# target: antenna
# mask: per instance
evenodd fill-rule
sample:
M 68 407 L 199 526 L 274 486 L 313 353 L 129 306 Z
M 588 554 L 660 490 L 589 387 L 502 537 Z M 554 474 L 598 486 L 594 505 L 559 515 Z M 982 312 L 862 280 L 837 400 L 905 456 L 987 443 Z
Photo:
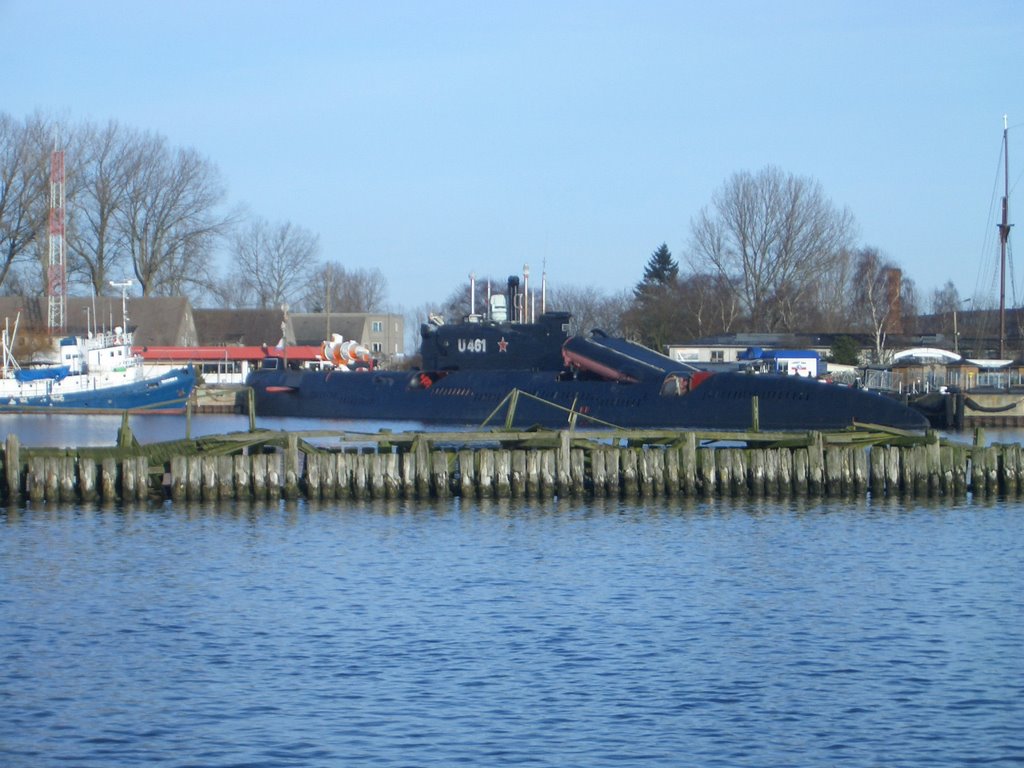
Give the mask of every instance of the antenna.
M 135 282 L 130 279 L 124 278 L 119 281 L 109 281 L 110 286 L 116 288 L 120 288 L 122 292 L 122 320 L 123 334 L 127 339 L 128 327 L 128 318 L 126 309 L 127 303 L 127 291 Z
M 65 232 L 65 197 L 64 186 L 65 174 L 64 151 L 55 148 L 51 155 L 50 174 L 49 247 L 47 277 L 48 315 L 48 329 L 51 334 L 55 332 L 63 333 L 66 327 L 66 299 Z
M 523 295 L 523 322 L 532 322 L 529 311 L 530 304 L 529 279 L 530 270 L 528 264 L 524 264 L 523 269 L 524 288 Z

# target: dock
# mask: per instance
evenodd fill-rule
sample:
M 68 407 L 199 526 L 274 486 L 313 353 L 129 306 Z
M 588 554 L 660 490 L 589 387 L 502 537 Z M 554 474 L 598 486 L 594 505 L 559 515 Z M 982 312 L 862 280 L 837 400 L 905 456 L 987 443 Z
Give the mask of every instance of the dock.
M 909 497 L 913 498 L 1016 497 L 1024 493 L 1024 450 L 1019 444 L 985 445 L 981 430 L 972 444 L 948 443 L 935 432 L 908 434 L 868 427 L 833 433 L 723 433 L 665 430 L 575 430 L 366 433 L 327 431 L 291 432 L 257 430 L 143 445 L 136 441 L 124 419 L 115 446 L 72 449 L 24 447 L 13 434 L 3 444 L 0 497 L 7 505 L 145 501 L 203 502 L 223 500 L 332 499 L 560 498 L 751 497 Z

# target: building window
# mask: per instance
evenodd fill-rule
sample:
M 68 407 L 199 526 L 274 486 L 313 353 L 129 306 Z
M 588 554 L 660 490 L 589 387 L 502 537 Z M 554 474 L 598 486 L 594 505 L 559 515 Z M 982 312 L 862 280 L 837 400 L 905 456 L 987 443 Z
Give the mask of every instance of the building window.
M 725 363 L 724 350 L 711 350 L 710 355 L 710 362 L 715 363 Z
M 379 333 L 383 332 L 383 321 L 372 321 L 371 330 L 375 333 Z
M 374 353 L 379 353 L 383 351 L 383 346 L 381 342 L 371 342 L 371 351 Z

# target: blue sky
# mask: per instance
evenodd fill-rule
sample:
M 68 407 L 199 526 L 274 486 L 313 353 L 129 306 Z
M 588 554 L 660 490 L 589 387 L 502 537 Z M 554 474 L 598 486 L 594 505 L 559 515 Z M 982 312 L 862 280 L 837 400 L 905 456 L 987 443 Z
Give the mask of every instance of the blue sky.
M 380 267 L 388 277 L 390 308 L 408 310 L 446 297 L 471 272 L 495 276 L 546 268 L 549 285 L 591 286 L 610 292 L 636 284 L 652 251 L 665 241 L 678 259 L 686 252 L 691 220 L 733 173 L 771 166 L 817 180 L 835 205 L 849 208 L 859 224 L 858 244 L 877 247 L 906 270 L 924 296 L 952 278 L 963 296 L 991 297 L 996 248 L 994 211 L 1003 114 L 1010 114 L 1011 185 L 1020 180 L 1024 159 L 1024 5 L 1016 0 L 841 2 L 778 0 L 771 2 L 413 2 L 0 0 L 0 21 L 8 64 L 0 75 L 0 109 L 20 118 L 39 110 L 74 121 L 118 122 L 165 135 L 174 145 L 192 146 L 220 167 L 231 200 L 272 221 L 291 221 L 319 234 L 323 256 L 355 268 Z

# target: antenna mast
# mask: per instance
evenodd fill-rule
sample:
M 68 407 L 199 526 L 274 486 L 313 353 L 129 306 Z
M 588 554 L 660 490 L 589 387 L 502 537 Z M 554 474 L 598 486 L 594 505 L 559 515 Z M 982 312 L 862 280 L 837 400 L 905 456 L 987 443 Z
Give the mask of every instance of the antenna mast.
M 999 320 L 1000 324 L 999 339 L 999 359 L 1005 359 L 1005 344 L 1006 340 L 1005 319 L 1005 277 L 1007 244 L 1011 225 L 1008 222 L 1008 174 L 1009 170 L 1008 155 L 1008 124 L 1007 115 L 1004 114 L 1003 150 L 1004 160 L 1004 195 L 1002 199 L 1002 213 L 1001 222 L 998 226 L 1000 239 L 1000 305 Z
M 51 334 L 64 332 L 66 328 L 66 303 L 65 220 L 65 158 L 64 151 L 55 149 L 51 154 L 50 175 L 49 252 L 47 276 L 48 311 L 48 329 Z

